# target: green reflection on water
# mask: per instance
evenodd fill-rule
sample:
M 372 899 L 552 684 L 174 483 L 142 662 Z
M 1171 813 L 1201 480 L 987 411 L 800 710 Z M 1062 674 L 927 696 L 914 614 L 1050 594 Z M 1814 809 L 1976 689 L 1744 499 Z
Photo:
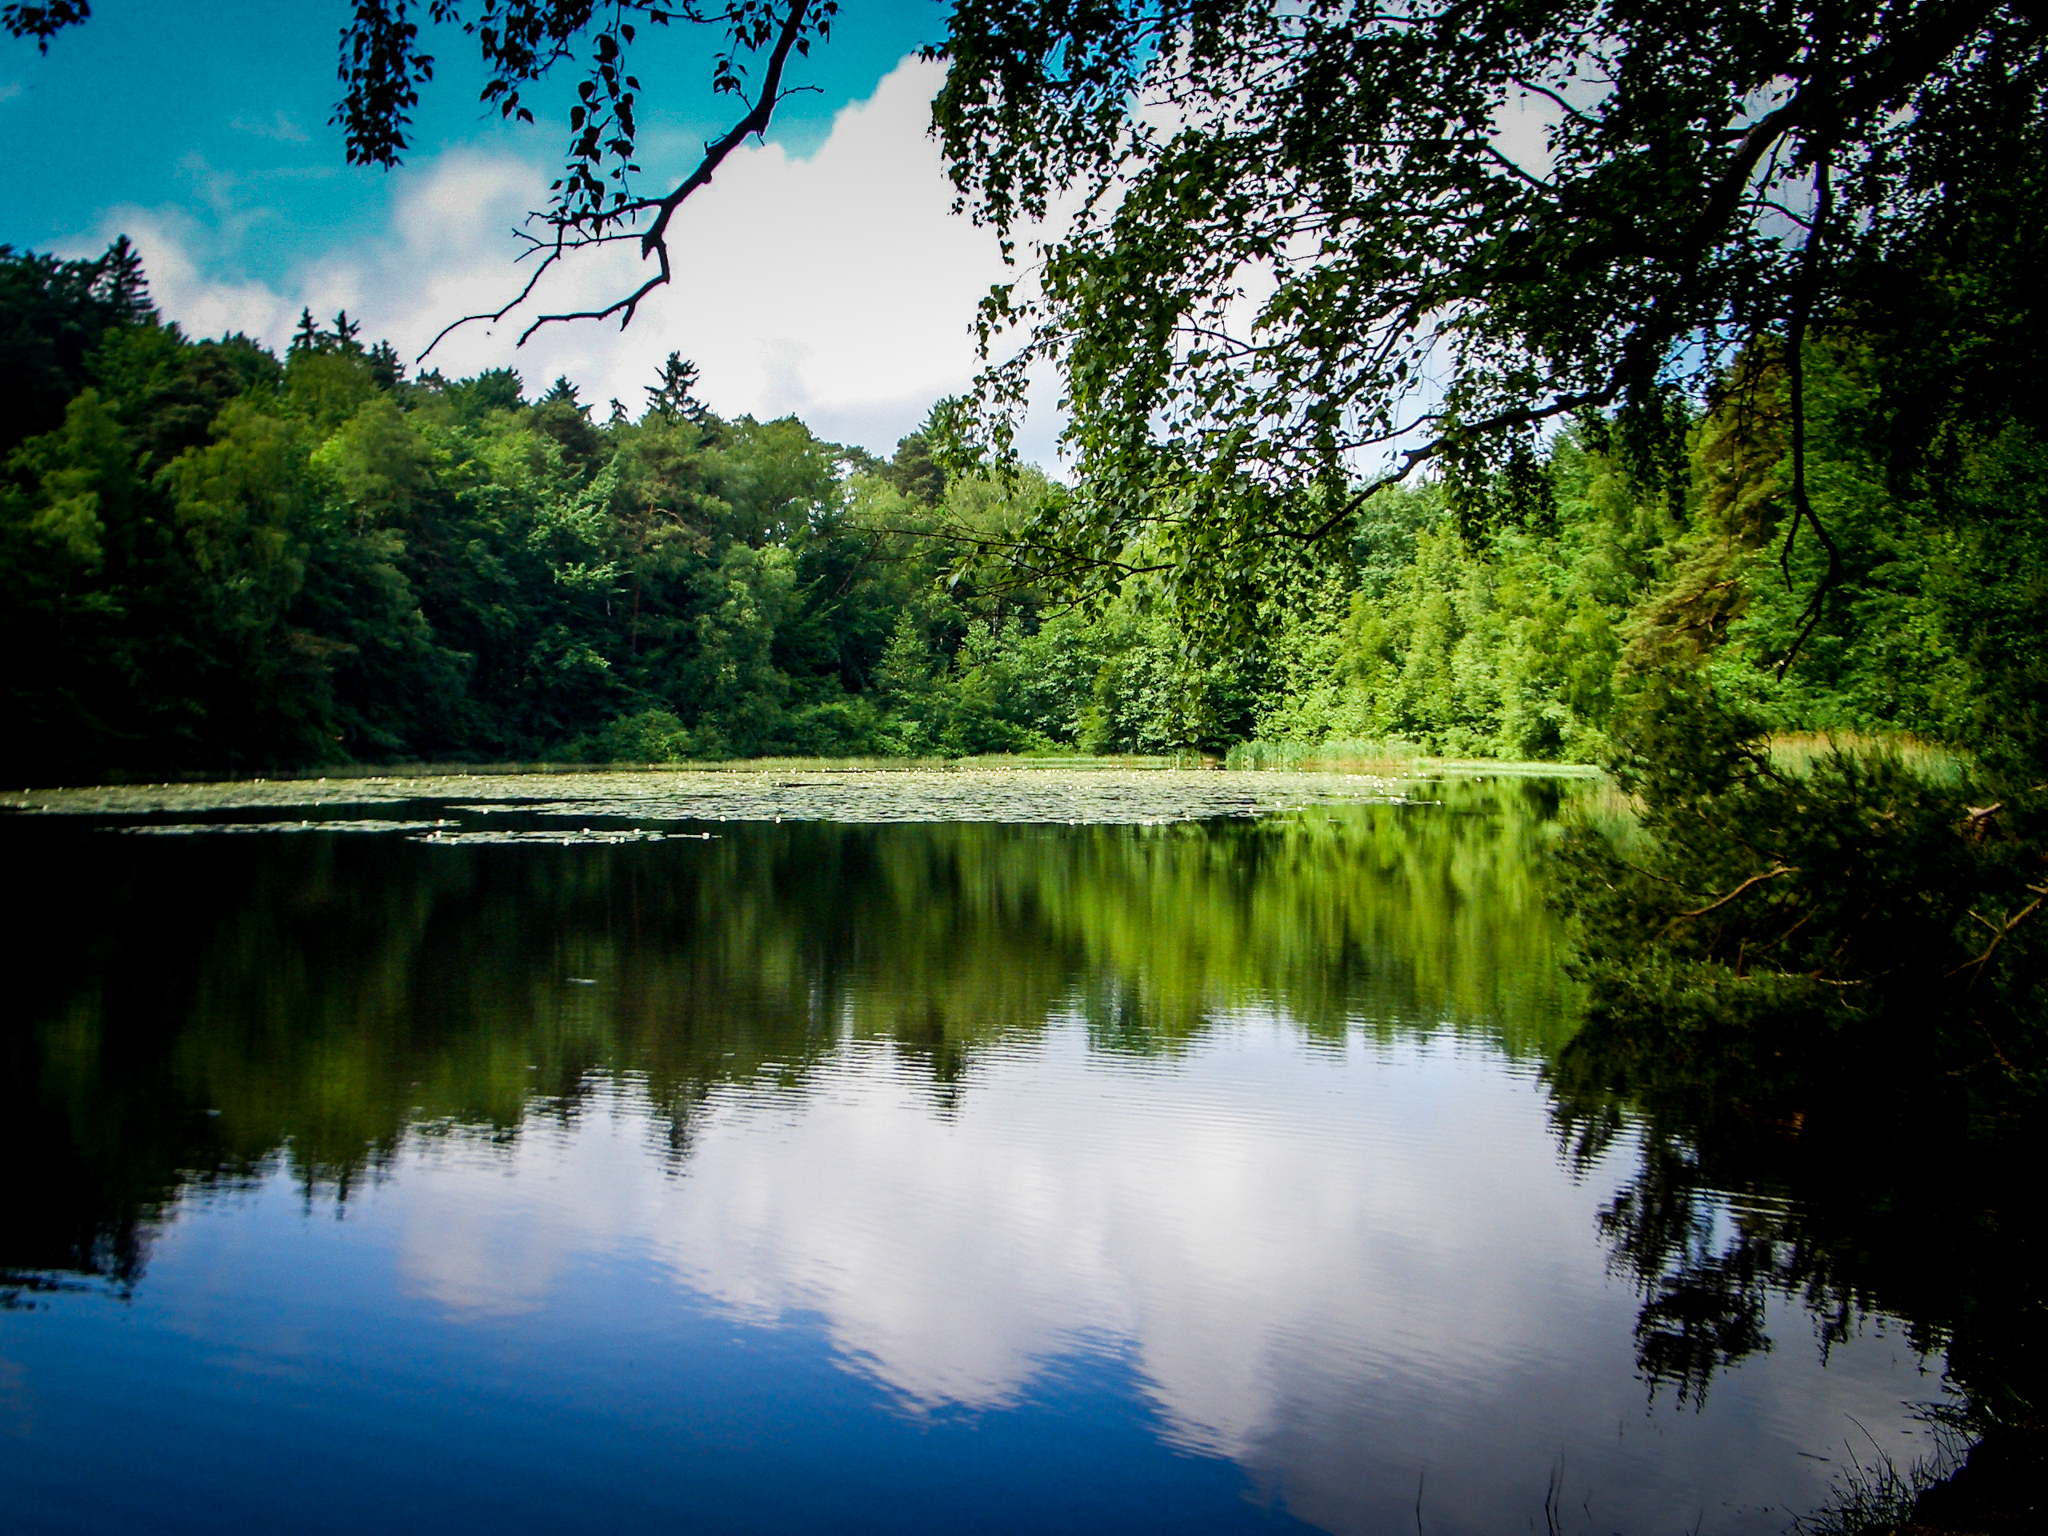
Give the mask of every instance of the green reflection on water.
M 30 1219 L 7 1224 L 0 1267 L 137 1274 L 146 1225 L 184 1185 L 245 1178 L 283 1158 L 302 1182 L 340 1194 L 390 1160 L 404 1136 L 466 1127 L 509 1136 L 532 1115 L 568 1115 L 600 1079 L 632 1076 L 685 1148 L 696 1110 L 720 1084 L 801 1085 L 848 1038 L 885 1041 L 930 1079 L 938 1103 L 961 1091 L 975 1052 L 1079 1016 L 1100 1051 L 1171 1055 L 1235 1008 L 1277 1007 L 1314 1038 L 1455 1029 L 1521 1058 L 1548 1054 L 1570 1031 L 1574 1003 L 1539 880 L 1562 786 L 1526 781 L 1446 785 L 1434 804 L 1324 806 L 1281 817 L 1150 826 L 723 824 L 714 840 L 644 844 L 437 848 L 390 837 L 131 838 L 81 827 L 9 825 L 28 902 L 11 930 L 27 1004 L 7 1034 L 11 1166 L 37 1166 Z

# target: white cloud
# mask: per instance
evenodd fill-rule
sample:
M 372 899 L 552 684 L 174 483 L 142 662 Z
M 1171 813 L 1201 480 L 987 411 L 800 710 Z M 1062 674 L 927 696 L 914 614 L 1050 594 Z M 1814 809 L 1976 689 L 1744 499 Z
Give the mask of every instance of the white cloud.
M 252 118 L 247 113 L 236 116 L 230 126 L 237 131 L 282 143 L 304 144 L 310 141 L 305 130 L 280 108 L 269 118 Z
M 671 241 L 676 280 L 649 299 L 629 329 L 588 321 L 546 328 L 523 348 L 514 348 L 523 319 L 464 327 L 439 346 L 428 362 L 452 374 L 513 365 L 533 389 L 565 373 L 599 411 L 615 396 L 635 412 L 670 349 L 698 362 L 705 398 L 725 414 L 798 415 L 822 435 L 887 452 L 938 397 L 965 388 L 977 364 L 970 328 L 978 298 L 1005 273 L 993 234 L 953 214 L 937 147 L 924 132 L 941 67 L 906 58 L 867 100 L 844 107 L 817 153 L 797 160 L 776 145 L 742 147 L 678 216 Z M 471 147 L 451 150 L 393 176 L 387 226 L 376 239 L 334 249 L 276 288 L 227 278 L 229 247 L 259 224 L 203 226 L 185 215 L 132 207 L 109 210 L 96 241 L 125 229 L 141 244 L 160 306 L 194 334 L 241 328 L 282 346 L 302 305 L 325 317 L 345 307 L 370 336 L 387 336 L 410 357 L 455 317 L 498 308 L 526 278 L 510 229 L 546 198 L 547 171 L 508 155 Z M 643 272 L 629 250 L 553 272 L 538 296 L 547 310 L 593 308 L 635 287 Z M 1053 425 L 1042 411 L 1025 446 L 1030 456 L 1051 463 Z
M 1779 1348 L 1722 1377 L 1701 1414 L 1669 1400 L 1648 1413 L 1631 1354 L 1636 1295 L 1607 1272 L 1595 1216 L 1634 1158 L 1627 1145 L 1583 1182 L 1562 1173 L 1538 1084 L 1445 1044 L 1308 1049 L 1286 1020 L 1245 1016 L 1166 1069 L 1097 1056 L 1078 1024 L 1055 1025 L 1040 1047 L 988 1055 L 945 1115 L 886 1047 L 850 1043 L 802 1095 L 721 1093 L 697 1112 L 685 1178 L 674 1178 L 656 1149 L 666 1143 L 630 1090 L 602 1099 L 568 1129 L 532 1128 L 510 1149 L 433 1148 L 410 1155 L 357 1218 L 392 1223 L 405 1285 L 456 1324 L 549 1308 L 593 1255 L 655 1261 L 690 1295 L 745 1324 L 817 1319 L 841 1360 L 882 1384 L 910 1411 L 998 1412 L 1026 1397 L 1055 1361 L 1107 1354 L 1128 1362 L 1172 1443 L 1234 1460 L 1294 1513 L 1330 1530 L 1403 1526 L 1424 1465 L 1434 1522 L 1465 1530 L 1519 1529 L 1562 1453 L 1574 1503 L 1597 1497 L 1601 1518 L 1628 1529 L 1684 1528 L 1704 1502 L 1808 1508 L 1825 1494 L 1825 1467 L 1796 1453 L 1830 1453 L 1855 1418 L 1894 1438 L 1911 1423 L 1899 1399 L 1926 1392 L 1917 1357 L 1879 1336 L 1837 1347 L 1820 1373 L 1796 1303 L 1773 1310 Z
M 211 336 L 238 331 L 283 345 L 299 307 L 278 291 L 258 282 L 221 279 L 207 270 L 221 243 L 219 232 L 175 208 L 150 209 L 129 206 L 112 209 L 95 239 L 74 243 L 63 252 L 69 255 L 96 254 L 115 233 L 127 233 L 143 255 L 152 294 L 167 317 L 176 320 L 190 336 Z
M 1501 156 L 1534 180 L 1548 180 L 1556 164 L 1552 136 L 1565 117 L 1563 107 L 1549 97 L 1524 91 L 1501 103 L 1494 113 L 1491 144 Z

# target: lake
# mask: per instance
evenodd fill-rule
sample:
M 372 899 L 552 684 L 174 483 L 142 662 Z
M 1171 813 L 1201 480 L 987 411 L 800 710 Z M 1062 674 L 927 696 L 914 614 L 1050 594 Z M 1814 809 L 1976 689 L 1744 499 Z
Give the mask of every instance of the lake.
M 1562 821 L 1591 780 L 1031 771 L 943 774 L 624 774 L 361 780 L 10 795 L 5 1208 L 0 1244 L 0 1506 L 8 1531 L 882 1531 L 1779 1532 L 1862 1466 L 1934 1455 L 1923 1406 L 1945 1400 L 1943 1318 L 1809 1258 L 1853 1222 L 1794 1177 L 1733 1172 L 1590 1079 L 1545 879 Z M 1798 1146 L 1798 1127 L 1762 1127 L 1760 1157 Z

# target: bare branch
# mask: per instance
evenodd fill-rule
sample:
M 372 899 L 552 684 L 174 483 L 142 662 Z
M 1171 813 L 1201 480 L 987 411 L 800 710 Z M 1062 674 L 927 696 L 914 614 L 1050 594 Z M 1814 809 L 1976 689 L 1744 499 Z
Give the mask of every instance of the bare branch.
M 1728 905 L 1758 885 L 1787 874 L 1798 874 L 1798 868 L 1780 863 L 1767 870 L 1747 878 L 1724 895 L 1702 907 L 1674 915 L 1664 929 L 1667 934 L 1680 923 L 1708 915 Z
M 1828 567 L 1809 599 L 1798 634 L 1774 670 L 1781 679 L 1823 616 L 1825 597 L 1841 581 L 1843 564 L 1840 548 L 1811 507 L 1807 486 L 1804 346 L 1814 299 L 1832 195 L 1829 158 L 1824 151 L 1816 168 L 1817 205 L 1812 226 L 1802 254 L 1802 266 L 1787 346 L 1792 392 L 1793 514 L 1781 552 L 1781 569 L 1790 585 L 1790 556 L 1802 521 L 1810 525 L 1828 555 Z
M 619 314 L 621 329 L 630 324 L 639 306 L 654 290 L 670 283 L 673 274 L 667 242 L 669 227 L 677 210 L 688 197 L 709 183 L 732 151 L 751 136 L 764 136 L 777 106 L 788 93 L 781 84 L 789 56 L 802 38 L 814 0 L 789 0 L 758 92 L 750 109 L 727 133 L 707 145 L 699 163 L 683 181 L 661 199 L 640 198 L 623 200 L 607 211 L 574 213 L 559 210 L 549 217 L 557 230 L 552 250 L 518 295 L 497 311 L 466 316 L 442 330 L 428 350 L 456 328 L 480 320 L 498 322 L 528 299 L 541 276 L 569 251 L 636 238 L 643 258 L 655 257 L 658 270 L 627 295 L 596 309 L 539 314 L 520 334 L 517 345 L 523 346 L 543 325 L 581 320 L 603 320 Z M 652 210 L 655 218 L 645 231 L 607 233 L 604 227 Z
M 463 316 L 444 326 L 415 358 L 415 365 L 422 363 L 447 336 L 462 326 L 478 321 L 493 323 L 500 321 L 529 297 L 542 276 L 561 258 L 563 251 L 558 241 L 556 248 L 550 252 L 536 268 L 518 294 L 504 306 L 493 312 L 480 312 Z
M 2039 910 L 2048 899 L 2048 887 L 2030 886 L 2026 889 L 2037 893 L 2035 899 L 2001 924 L 1993 924 L 1973 911 L 1969 915 L 1993 930 L 1994 936 L 1986 949 L 1973 959 L 1957 967 L 1947 974 L 1951 979 L 1966 970 L 1973 972 L 1969 986 L 1973 989 L 1996 952 L 2010 933 Z

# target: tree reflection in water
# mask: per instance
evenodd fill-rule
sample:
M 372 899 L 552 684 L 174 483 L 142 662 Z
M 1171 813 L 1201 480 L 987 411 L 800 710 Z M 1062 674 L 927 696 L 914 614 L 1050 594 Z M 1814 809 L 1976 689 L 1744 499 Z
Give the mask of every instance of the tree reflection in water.
M 686 1160 L 702 1106 L 724 1085 L 776 1086 L 795 1093 L 851 1039 L 879 1043 L 917 1066 L 939 1112 L 971 1089 L 976 1054 L 1028 1042 L 1057 1019 L 1084 1018 L 1094 1051 L 1171 1056 L 1232 1009 L 1271 1004 L 1314 1038 L 1457 1031 L 1543 1069 L 1564 1149 L 1584 1167 L 1628 1133 L 1641 1142 L 1639 1172 L 1601 1218 L 1613 1264 L 1640 1288 L 1637 1359 L 1651 1386 L 1699 1402 L 1718 1370 L 1772 1347 L 1765 1319 L 1774 1294 L 1802 1301 L 1824 1347 L 1874 1315 L 1894 1316 L 1982 1402 L 2027 1394 L 2040 1360 L 2041 1300 L 2032 1133 L 1971 1103 L 1960 1087 L 1916 1080 L 1907 1044 L 1672 1040 L 1606 1021 L 1578 1032 L 1558 921 L 1543 905 L 1546 858 L 1564 788 L 1528 781 L 1447 785 L 1436 806 L 1346 806 L 1253 822 L 1141 826 L 725 824 L 713 840 L 588 846 L 429 846 L 386 835 L 146 838 L 19 818 L 4 827 L 18 904 L 7 942 L 18 1001 L 4 1035 L 10 1213 L 0 1232 L 0 1267 L 17 1287 L 69 1271 L 137 1283 L 152 1230 L 183 1190 L 251 1181 L 279 1168 L 338 1199 L 387 1168 L 408 1137 L 517 1136 L 535 1120 L 574 1121 L 598 1085 L 631 1082 L 657 1110 L 673 1159 Z
M 1699 1403 L 1717 1372 L 1774 1347 L 1764 1321 L 1773 1294 L 1801 1301 L 1823 1351 L 1876 1319 L 1898 1318 L 1915 1351 L 1945 1360 L 1975 1430 L 2036 1415 L 2047 1314 L 2039 1169 L 2044 1166 L 2040 1120 L 2027 1103 L 1985 1097 L 1982 1082 L 1916 1069 L 1913 1040 L 1816 1038 L 1791 1029 L 1662 1030 L 1652 1021 L 1594 1019 L 1546 1063 L 1553 1118 L 1571 1158 L 1585 1165 L 1627 1129 L 1640 1145 L 1637 1174 L 1600 1216 L 1614 1267 L 1631 1278 L 1643 1298 L 1636 1331 L 1638 1366 L 1652 1385 Z
M 404 1137 L 467 1129 L 511 1135 L 532 1117 L 573 1117 L 597 1073 L 631 1076 L 666 1119 L 681 1156 L 697 1109 L 719 1084 L 772 1082 L 795 1088 L 848 1037 L 880 1039 L 923 1065 L 942 1103 L 976 1050 L 1032 1036 L 1057 1015 L 1080 1013 L 1100 1050 L 1170 1054 L 1224 1008 L 1271 999 L 1313 1033 L 1467 1028 L 1530 1057 L 1556 1043 L 1569 1012 L 1536 879 L 1555 790 L 1528 784 L 1498 795 L 1471 786 L 1445 806 L 1348 807 L 1288 820 L 1146 827 L 723 825 L 711 842 L 441 847 L 371 836 L 137 838 L 18 820 L 7 826 L 19 904 L 8 934 L 22 1004 L 7 1031 L 10 1167 L 39 1170 L 4 1238 L 10 1270 L 70 1269 L 135 1279 L 150 1223 L 183 1186 L 248 1179 L 282 1159 L 305 1184 L 341 1194 L 387 1165 Z

